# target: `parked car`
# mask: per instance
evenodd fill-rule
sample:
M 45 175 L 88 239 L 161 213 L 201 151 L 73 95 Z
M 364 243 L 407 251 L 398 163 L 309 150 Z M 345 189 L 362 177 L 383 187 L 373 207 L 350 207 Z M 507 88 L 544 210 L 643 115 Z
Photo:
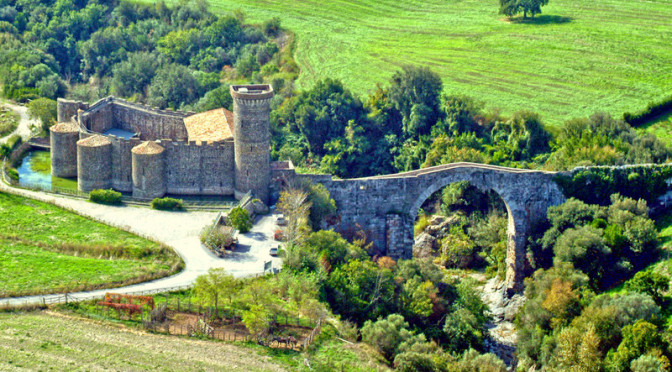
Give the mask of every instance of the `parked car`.
M 285 216 L 279 216 L 276 221 L 276 224 L 279 226 L 284 226 L 288 223 L 287 222 L 284 217 Z
M 270 248 L 269 254 L 272 256 L 277 256 L 278 254 L 279 248 L 278 246 L 274 246 Z

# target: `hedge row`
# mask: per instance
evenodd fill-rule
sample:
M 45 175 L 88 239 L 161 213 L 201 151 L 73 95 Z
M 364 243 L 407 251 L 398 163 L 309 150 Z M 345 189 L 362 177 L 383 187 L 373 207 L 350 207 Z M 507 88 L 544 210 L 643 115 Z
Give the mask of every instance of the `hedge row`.
M 178 211 L 184 209 L 183 201 L 180 199 L 166 197 L 164 198 L 156 198 L 152 200 L 151 205 L 152 209 L 163 210 Z
M 656 199 L 667 192 L 668 188 L 666 181 L 672 178 L 672 165 L 654 165 L 648 166 L 590 168 L 579 170 L 568 176 L 562 175 L 555 177 L 566 197 L 574 197 L 590 204 L 608 205 L 610 201 L 610 194 L 617 193 L 635 199 L 644 199 L 650 204 Z
M 122 194 L 118 192 L 111 189 L 107 190 L 102 190 L 92 190 L 89 195 L 89 200 L 96 203 L 103 204 L 113 205 L 117 205 L 121 204 L 121 200 Z
M 639 112 L 635 113 L 626 112 L 623 116 L 623 119 L 632 126 L 636 127 L 644 124 L 658 116 L 667 112 L 672 111 L 672 96 L 670 96 L 665 99 L 661 101 L 657 102 L 653 102 L 648 105 L 645 109 Z

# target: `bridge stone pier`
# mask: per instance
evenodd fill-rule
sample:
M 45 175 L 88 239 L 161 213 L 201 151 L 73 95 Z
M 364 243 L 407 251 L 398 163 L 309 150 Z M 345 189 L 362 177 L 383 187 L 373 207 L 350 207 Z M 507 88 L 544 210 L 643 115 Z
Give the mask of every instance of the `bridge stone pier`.
M 563 203 L 565 198 L 553 179 L 555 173 L 525 170 L 471 163 L 455 163 L 410 172 L 366 178 L 342 180 L 318 180 L 329 189 L 338 209 L 338 218 L 334 228 L 343 232 L 364 230 L 377 248 L 394 258 L 412 258 L 413 227 L 419 208 L 433 193 L 454 182 L 467 181 L 482 191 L 492 190 L 499 194 L 506 205 L 509 219 L 508 230 L 507 271 L 506 278 L 508 289 L 516 292 L 522 290 L 526 255 L 526 243 L 531 227 L 545 219 L 547 207 Z

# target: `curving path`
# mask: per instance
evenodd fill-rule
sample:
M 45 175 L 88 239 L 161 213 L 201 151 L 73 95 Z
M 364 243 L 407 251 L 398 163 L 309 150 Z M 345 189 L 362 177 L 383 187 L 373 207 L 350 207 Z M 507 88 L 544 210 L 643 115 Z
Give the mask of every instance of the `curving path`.
M 199 234 L 202 228 L 212 223 L 216 216 L 215 212 L 194 211 L 190 212 L 173 212 L 159 211 L 144 207 L 124 206 L 118 207 L 96 204 L 84 200 L 13 188 L 0 181 L 0 191 L 7 192 L 51 203 L 75 211 L 80 214 L 136 234 L 152 238 L 171 247 L 181 256 L 185 263 L 185 269 L 176 275 L 152 281 L 119 288 L 98 290 L 68 294 L 68 300 L 74 300 L 95 297 L 102 297 L 107 292 L 124 293 L 148 291 L 191 285 L 199 275 L 206 273 L 211 268 L 223 268 L 237 278 L 262 273 L 264 261 L 272 260 L 274 269 L 281 267 L 281 259 L 269 255 L 269 249 L 274 244 L 273 235 L 275 228 L 275 215 L 269 215 L 258 218 L 252 230 L 248 233 L 239 235 L 239 246 L 236 252 L 222 259 L 214 255 L 200 243 Z M 64 296 L 61 294 L 0 299 L 0 305 L 7 304 L 12 305 L 31 304 L 54 301 Z
M 21 136 L 23 140 L 27 140 L 31 135 L 31 126 L 39 124 L 38 120 L 32 119 L 29 116 L 27 112 L 27 107 L 25 106 L 15 104 L 4 101 L 1 101 L 0 105 L 8 108 L 19 114 L 20 118 L 17 128 L 13 132 L 8 135 L 4 137 L 0 138 L 0 143 L 6 142 L 12 135 L 17 134 Z

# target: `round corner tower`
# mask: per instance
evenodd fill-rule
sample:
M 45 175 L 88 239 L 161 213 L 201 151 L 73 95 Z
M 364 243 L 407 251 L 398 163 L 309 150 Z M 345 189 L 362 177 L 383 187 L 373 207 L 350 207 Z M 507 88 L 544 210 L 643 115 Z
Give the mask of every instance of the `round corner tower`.
M 132 178 L 133 186 L 132 191 L 134 197 L 148 199 L 163 197 L 166 191 L 164 148 L 155 142 L 146 141 L 141 144 L 136 146 L 131 150 L 132 154 Z
M 112 143 L 108 138 L 97 134 L 81 140 L 77 141 L 77 155 L 78 189 L 81 191 L 88 192 L 97 189 L 108 189 L 112 187 L 112 172 L 111 165 Z
M 235 190 L 238 198 L 245 193 L 251 191 L 254 196 L 265 203 L 269 203 L 270 163 L 270 102 L 274 94 L 272 87 L 268 85 L 232 85 L 230 90 L 234 106 L 234 128 L 233 133 L 235 145 Z
M 50 144 L 51 150 L 50 154 L 52 167 L 51 174 L 56 177 L 61 177 L 68 178 L 77 176 L 77 142 L 79 139 L 79 128 L 74 122 L 60 122 L 50 128 Z

